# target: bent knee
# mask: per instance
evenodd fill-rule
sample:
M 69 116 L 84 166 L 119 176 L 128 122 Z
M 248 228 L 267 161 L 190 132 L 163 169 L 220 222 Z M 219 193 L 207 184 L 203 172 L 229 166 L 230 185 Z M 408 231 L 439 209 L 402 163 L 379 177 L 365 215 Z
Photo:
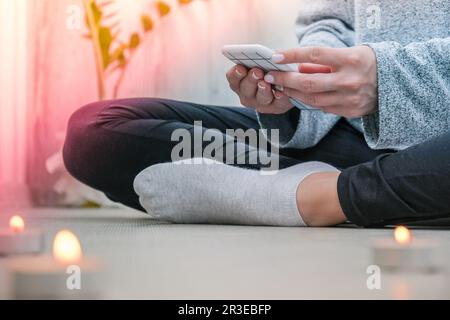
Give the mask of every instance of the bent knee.
M 96 102 L 82 107 L 72 114 L 68 122 L 66 136 L 63 148 L 63 158 L 66 169 L 73 177 L 91 186 L 95 187 L 95 183 L 94 166 L 99 154 L 98 146 L 102 143 L 101 128 L 97 120 L 98 114 L 108 105 L 104 102 Z
M 113 100 L 96 102 L 82 107 L 73 114 L 69 120 L 63 152 L 64 163 L 69 173 L 77 179 L 93 187 L 98 189 L 98 177 L 102 175 L 106 177 L 111 175 L 111 159 L 127 153 L 127 147 L 129 143 L 127 136 L 122 134 L 122 125 L 130 121 L 146 119 L 146 120 L 163 118 L 168 109 L 164 100 L 152 98 L 134 98 L 130 99 Z

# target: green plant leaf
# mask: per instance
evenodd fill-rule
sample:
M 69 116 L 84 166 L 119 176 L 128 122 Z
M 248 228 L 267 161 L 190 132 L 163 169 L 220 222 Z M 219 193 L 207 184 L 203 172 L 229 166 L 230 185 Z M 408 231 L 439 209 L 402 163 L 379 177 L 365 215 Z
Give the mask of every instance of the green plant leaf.
M 141 16 L 141 21 L 143 28 L 145 32 L 148 32 L 152 30 L 154 25 L 153 22 L 152 18 L 149 16 L 144 14 L 142 15 Z
M 126 58 L 124 54 L 121 54 L 118 58 L 118 63 L 119 61 L 118 65 L 120 68 L 124 68 L 126 66 L 127 62 Z
M 93 16 L 95 25 L 98 26 L 100 25 L 102 18 L 103 13 L 102 11 L 95 1 L 92 1 L 90 6 Z
M 166 3 L 162 1 L 158 1 L 156 4 L 160 15 L 161 17 L 165 16 L 169 14 L 171 10 L 170 6 Z
M 117 62 L 112 69 L 111 72 L 114 72 L 118 70 L 119 69 L 124 69 L 127 65 L 127 59 L 125 53 L 126 52 L 122 52 L 122 53 L 118 55 L 116 60 Z
M 119 60 L 119 57 L 123 56 L 126 48 L 126 45 L 122 43 L 113 51 L 109 58 L 109 59 L 111 63 L 117 60 Z
M 129 43 L 128 46 L 131 49 L 135 49 L 139 46 L 141 41 L 140 37 L 138 33 L 133 33 L 130 37 Z
M 90 39 L 93 43 L 97 69 L 97 74 L 99 98 L 102 99 L 106 97 L 106 78 L 109 72 L 121 69 L 121 75 L 118 80 L 114 92 L 117 93 L 122 79 L 127 67 L 135 52 L 142 42 L 142 36 L 136 32 L 132 34 L 127 42 L 123 43 L 119 40 L 120 27 L 117 22 L 112 22 L 117 16 L 117 11 L 108 9 L 114 4 L 116 0 L 82 0 L 85 9 L 87 32 L 83 36 Z M 144 14 L 140 16 L 143 30 L 145 34 L 154 29 L 155 22 L 150 15 Z M 161 18 L 167 15 L 173 10 L 165 0 L 156 1 L 156 8 Z M 192 3 L 194 0 L 177 0 L 178 4 L 185 5 Z
M 112 37 L 111 30 L 107 27 L 100 27 L 99 30 L 99 40 L 103 61 L 103 67 L 106 69 L 110 63 L 110 50 L 113 39 Z

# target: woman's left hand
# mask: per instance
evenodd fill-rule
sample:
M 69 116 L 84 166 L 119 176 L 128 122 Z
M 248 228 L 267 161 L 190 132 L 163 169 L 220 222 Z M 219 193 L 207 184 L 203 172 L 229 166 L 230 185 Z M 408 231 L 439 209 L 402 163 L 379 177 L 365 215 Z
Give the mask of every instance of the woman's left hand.
M 266 75 L 265 81 L 271 84 L 281 86 L 285 95 L 299 100 L 307 105 L 320 109 L 327 113 L 331 113 L 348 118 L 358 118 L 376 112 L 378 107 L 377 61 L 374 51 L 369 46 L 359 46 L 350 48 L 334 48 L 312 47 L 299 48 L 277 53 L 272 58 L 273 63 L 286 64 L 297 63 L 301 65 L 309 63 L 331 67 L 332 73 L 320 73 L 310 74 L 290 72 L 271 72 Z

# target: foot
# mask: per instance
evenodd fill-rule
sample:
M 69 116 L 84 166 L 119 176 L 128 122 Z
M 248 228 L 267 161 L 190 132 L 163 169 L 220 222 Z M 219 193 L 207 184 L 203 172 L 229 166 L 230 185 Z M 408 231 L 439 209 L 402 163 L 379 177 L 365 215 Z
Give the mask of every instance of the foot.
M 310 162 L 297 165 L 280 171 L 274 175 L 261 175 L 259 171 L 245 169 L 234 167 L 217 162 L 213 164 L 202 161 L 198 164 L 191 163 L 170 163 L 155 165 L 144 170 L 136 177 L 134 185 L 136 192 L 139 196 L 141 205 L 152 215 L 159 219 L 175 223 L 253 225 L 282 226 L 306 226 L 304 220 L 298 209 L 297 202 L 297 193 L 298 187 L 304 179 L 312 174 L 320 172 L 339 172 L 334 167 L 318 162 Z

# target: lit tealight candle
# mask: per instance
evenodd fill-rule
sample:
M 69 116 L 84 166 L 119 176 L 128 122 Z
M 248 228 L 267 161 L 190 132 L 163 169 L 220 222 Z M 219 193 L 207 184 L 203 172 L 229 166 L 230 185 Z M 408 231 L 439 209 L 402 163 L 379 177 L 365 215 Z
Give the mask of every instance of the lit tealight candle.
M 69 265 L 78 263 L 82 257 L 82 252 L 81 245 L 77 237 L 71 232 L 67 230 L 64 230 L 57 233 L 54 240 L 53 245 L 53 256 L 55 260 L 64 265 Z
M 25 223 L 22 217 L 16 215 L 12 217 L 11 218 L 9 222 L 11 231 L 17 234 L 19 234 L 23 232 L 25 228 Z
M 410 244 L 412 240 L 412 236 L 411 232 L 407 227 L 403 226 L 399 226 L 394 229 L 394 240 L 401 245 L 406 245 Z
M 423 239 L 414 239 L 410 230 L 403 226 L 397 226 L 394 231 L 394 239 L 382 239 L 377 241 L 373 247 L 373 259 L 375 264 L 382 268 L 393 271 L 412 271 L 433 272 L 440 269 L 439 260 L 439 247 L 435 241 Z
M 73 233 L 68 230 L 62 230 L 56 234 L 53 243 L 53 256 L 29 257 L 22 257 L 11 260 L 7 262 L 7 270 L 9 274 L 9 278 L 11 290 L 10 297 L 14 299 L 91 299 L 100 298 L 102 289 L 100 277 L 101 274 L 99 260 L 83 257 L 82 250 L 79 240 Z
M 5 256 L 23 254 L 33 254 L 42 252 L 44 244 L 44 238 L 42 233 L 36 230 L 26 230 L 25 222 L 23 218 L 17 215 L 14 216 L 9 219 L 9 229 L 0 229 L 0 256 Z

